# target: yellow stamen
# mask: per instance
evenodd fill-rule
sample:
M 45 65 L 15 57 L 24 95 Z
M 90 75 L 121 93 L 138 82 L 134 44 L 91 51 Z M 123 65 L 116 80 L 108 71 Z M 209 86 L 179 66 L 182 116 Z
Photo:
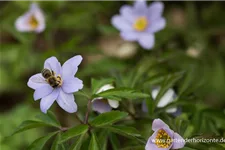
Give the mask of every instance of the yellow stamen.
M 143 16 L 138 18 L 137 18 L 134 24 L 133 23 L 133 28 L 137 31 L 143 31 L 147 28 L 148 24 L 147 18 Z
M 37 28 L 38 24 L 38 20 L 36 19 L 34 15 L 32 15 L 29 19 L 29 23 L 32 28 L 33 29 Z
M 157 132 L 157 134 L 155 140 L 155 144 L 156 144 L 158 148 L 166 148 L 170 147 L 172 143 L 172 139 L 171 138 L 165 130 L 161 129 Z

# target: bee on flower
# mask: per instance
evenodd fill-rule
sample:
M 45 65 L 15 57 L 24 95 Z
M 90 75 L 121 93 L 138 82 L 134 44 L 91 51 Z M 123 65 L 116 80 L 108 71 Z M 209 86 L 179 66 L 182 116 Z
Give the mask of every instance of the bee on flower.
M 155 41 L 155 39 L 154 34 L 164 28 L 166 24 L 166 21 L 164 17 L 162 17 L 164 6 L 162 2 L 154 2 L 149 6 L 148 6 L 146 1 L 142 0 L 137 0 L 134 4 L 133 6 L 125 5 L 120 8 L 120 15 L 116 15 L 112 17 L 111 21 L 113 26 L 119 30 L 120 31 L 120 35 L 124 40 L 129 41 L 136 41 L 145 49 L 152 49 L 154 45 Z
M 36 74 L 30 77 L 28 83 L 27 83 L 29 87 L 35 90 L 34 94 L 33 96 L 35 101 L 39 99 L 41 99 L 40 106 L 41 110 L 43 113 L 47 113 L 47 111 L 55 101 L 56 101 L 61 108 L 70 113 L 76 112 L 77 110 L 77 104 L 75 103 L 75 99 L 73 93 L 83 88 L 83 81 L 75 77 L 74 76 L 78 70 L 78 67 L 82 60 L 82 57 L 79 55 L 73 57 L 68 60 L 61 66 L 60 62 L 58 61 L 56 57 L 51 57 L 46 60 L 44 64 L 44 68 L 41 73 Z
M 26 13 L 21 16 L 16 20 L 15 25 L 16 29 L 21 32 L 34 32 L 39 33 L 43 31 L 44 31 L 45 27 L 45 19 L 44 15 L 42 11 L 36 3 L 32 3 L 30 6 L 30 9 Z

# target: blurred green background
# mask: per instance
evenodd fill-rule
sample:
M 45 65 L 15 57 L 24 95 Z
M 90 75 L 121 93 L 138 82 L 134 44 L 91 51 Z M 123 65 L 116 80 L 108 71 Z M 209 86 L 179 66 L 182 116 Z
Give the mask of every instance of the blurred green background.
M 44 60 L 51 56 L 56 56 L 61 63 L 73 56 L 78 54 L 82 55 L 84 59 L 76 76 L 83 80 L 85 89 L 89 90 L 91 78 L 110 77 L 115 77 L 122 76 L 126 85 L 125 79 L 126 73 L 130 71 L 138 64 L 150 63 L 162 60 L 162 63 L 158 66 L 153 68 L 148 72 L 147 76 L 157 75 L 159 73 L 177 71 L 185 71 L 185 77 L 178 83 L 178 87 L 185 82 L 188 89 L 185 92 L 184 96 L 193 96 L 204 104 L 225 114 L 225 23 L 225 7 L 224 2 L 164 2 L 165 6 L 164 15 L 167 21 L 167 25 L 165 29 L 156 34 L 155 47 L 150 51 L 146 51 L 142 49 L 135 43 L 129 43 L 120 39 L 118 31 L 111 25 L 110 20 L 112 16 L 119 13 L 119 8 L 125 4 L 132 4 L 133 2 L 120 1 L 90 2 L 65 2 L 61 1 L 51 2 L 38 2 L 46 17 L 46 27 L 45 31 L 39 34 L 31 33 L 23 33 L 16 31 L 14 24 L 16 19 L 28 10 L 30 3 L 26 2 L 15 1 L 13 2 L 0 2 L 0 98 L 1 102 L 0 109 L 0 142 L 1 150 L 23 149 L 35 139 L 46 132 L 42 129 L 32 130 L 15 136 L 4 141 L 4 137 L 10 135 L 15 128 L 25 119 L 30 119 L 40 112 L 39 107 L 39 102 L 34 102 L 32 95 L 34 91 L 27 86 L 27 82 L 30 76 L 42 71 Z M 72 115 L 66 113 L 55 105 L 50 109 L 55 111 L 62 124 L 69 125 L 74 123 Z M 76 98 L 81 114 L 85 109 L 87 101 L 76 95 Z M 195 110 L 201 110 L 200 106 Z

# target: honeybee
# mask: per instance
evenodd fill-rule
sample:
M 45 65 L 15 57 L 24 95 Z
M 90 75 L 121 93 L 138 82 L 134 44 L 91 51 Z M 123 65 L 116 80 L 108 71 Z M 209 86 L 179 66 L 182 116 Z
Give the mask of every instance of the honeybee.
M 50 86 L 53 86 L 51 87 L 55 88 L 62 85 L 62 81 L 60 76 L 59 75 L 56 77 L 54 72 L 48 69 L 43 69 L 41 73 L 42 73 L 42 75 L 46 80 L 46 82 L 48 82 Z

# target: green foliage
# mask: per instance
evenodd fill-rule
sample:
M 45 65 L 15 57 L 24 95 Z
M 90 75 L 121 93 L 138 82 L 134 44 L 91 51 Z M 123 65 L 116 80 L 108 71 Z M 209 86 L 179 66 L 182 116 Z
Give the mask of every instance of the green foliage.
M 126 117 L 127 117 L 128 114 L 125 112 L 116 111 L 113 111 L 109 112 L 101 114 L 95 118 L 95 119 L 90 122 L 90 125 L 95 127 L 99 127 L 111 124 L 120 120 Z
M 119 101 L 123 99 L 131 99 L 131 100 L 143 98 L 148 98 L 149 96 L 149 95 L 133 89 L 127 88 L 114 88 L 116 89 L 112 89 L 105 91 L 99 93 L 94 95 L 94 97 L 101 97 L 109 99 L 117 100 Z
M 95 134 L 93 133 L 92 132 L 91 136 L 92 134 L 91 139 L 89 146 L 89 150 L 100 150 L 101 149 L 97 140 L 97 138 Z
M 12 135 L 17 134 L 15 133 L 20 133 L 20 132 L 34 128 L 46 126 L 51 126 L 48 124 L 46 124 L 42 122 L 29 120 L 25 120 L 27 121 L 22 122 L 18 128 L 14 131 Z
M 50 133 L 46 136 L 36 139 L 27 149 L 30 150 L 42 150 L 43 147 L 48 140 L 58 132 L 52 132 L 54 133 Z
M 68 140 L 76 136 L 86 133 L 88 129 L 88 125 L 78 125 L 80 126 L 76 126 L 70 129 L 64 133 L 63 133 L 61 137 L 61 141 L 59 142 L 63 142 Z

